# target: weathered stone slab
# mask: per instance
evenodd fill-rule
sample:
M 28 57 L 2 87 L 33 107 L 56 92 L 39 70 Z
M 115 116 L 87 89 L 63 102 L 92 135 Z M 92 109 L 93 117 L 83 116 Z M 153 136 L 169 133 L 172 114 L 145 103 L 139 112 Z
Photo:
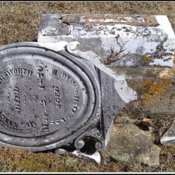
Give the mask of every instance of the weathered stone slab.
M 65 15 L 58 14 L 51 15 L 43 15 L 38 36 L 38 42 L 51 43 L 62 41 L 71 42 L 76 40 L 79 44 L 76 49 L 80 50 L 86 53 L 89 51 L 93 52 L 95 57 L 99 59 L 101 62 L 110 67 L 135 67 L 160 66 L 164 67 L 165 66 L 172 67 L 173 65 L 175 42 L 175 36 L 167 17 L 162 15 L 148 16 L 141 15 L 130 16 L 126 16 L 108 15 L 104 16 L 96 15 Z
M 106 153 L 114 159 L 116 160 L 128 162 L 137 162 L 146 164 L 152 166 L 159 165 L 159 158 L 160 148 L 152 143 L 153 141 L 152 137 L 149 135 L 144 134 L 144 131 L 140 130 L 139 128 L 132 124 L 127 124 L 124 126 L 118 126 L 120 125 L 113 126 L 112 133 L 110 137 L 110 140 L 105 150 Z

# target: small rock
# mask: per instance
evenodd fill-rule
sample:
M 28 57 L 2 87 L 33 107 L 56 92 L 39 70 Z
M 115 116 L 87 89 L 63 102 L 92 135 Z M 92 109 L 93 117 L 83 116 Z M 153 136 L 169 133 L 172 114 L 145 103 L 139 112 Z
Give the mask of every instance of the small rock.
M 90 155 L 83 153 L 77 150 L 76 149 L 73 153 L 72 151 L 72 155 L 74 155 L 81 158 L 82 157 L 84 157 L 94 160 L 99 166 L 101 162 L 101 156 L 99 152 L 95 152 L 94 154 Z
M 146 164 L 150 166 L 157 165 L 159 165 L 159 158 L 160 148 L 157 146 L 153 144 L 153 141 L 152 136 L 144 134 L 144 131 L 140 130 L 138 127 L 133 124 L 128 123 L 130 124 L 127 124 L 123 127 L 116 125 L 113 126 L 112 132 L 110 138 L 110 140 L 106 148 L 105 152 L 114 159 L 116 160 L 130 162 L 137 162 Z
M 62 155 L 64 155 L 66 152 L 66 150 L 59 148 L 55 150 L 55 154 Z
M 91 155 L 86 154 L 81 152 L 81 151 L 76 150 L 72 151 L 70 151 L 63 149 L 59 148 L 55 150 L 55 154 L 62 155 L 63 155 L 67 153 L 71 155 L 73 155 L 77 157 L 82 158 L 83 157 L 88 158 L 95 161 L 99 166 L 101 162 L 101 156 L 99 152 L 96 152 Z
M 175 121 L 174 121 L 171 126 L 163 136 L 160 141 L 162 145 L 163 144 L 167 144 L 168 145 L 175 144 Z

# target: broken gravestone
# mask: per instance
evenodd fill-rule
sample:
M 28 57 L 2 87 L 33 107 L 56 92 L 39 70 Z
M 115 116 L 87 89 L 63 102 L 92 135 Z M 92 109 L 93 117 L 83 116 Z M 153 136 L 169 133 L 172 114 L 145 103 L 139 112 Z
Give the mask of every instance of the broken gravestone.
M 0 97 L 0 142 L 4 145 L 18 147 L 33 151 L 38 151 L 54 149 L 62 147 L 67 147 L 82 150 L 92 146 L 96 150 L 101 150 L 108 144 L 111 128 L 116 114 L 130 102 L 137 99 L 137 95 L 136 91 L 129 87 L 124 74 L 114 72 L 113 69 L 118 68 L 152 67 L 156 66 L 165 67 L 172 67 L 173 65 L 175 38 L 172 29 L 166 16 L 130 16 L 104 15 L 104 18 L 100 15 L 82 15 L 49 14 L 43 15 L 38 34 L 38 42 L 34 43 L 18 43 L 0 47 Z
M 33 151 L 38 151 L 52 149 L 63 146 L 67 146 L 74 147 L 81 150 L 90 141 L 94 146 L 96 150 L 100 150 L 104 147 L 108 132 L 116 113 L 125 106 L 126 102 L 119 94 L 116 87 L 120 82 L 111 77 L 104 71 L 99 70 L 95 65 L 82 58 L 76 57 L 64 51 L 57 52 L 41 47 L 35 43 L 21 43 L 0 47 L 0 54 L 1 67 L 0 72 L 0 94 L 1 98 L 0 103 L 0 137 L 1 143 L 18 147 Z

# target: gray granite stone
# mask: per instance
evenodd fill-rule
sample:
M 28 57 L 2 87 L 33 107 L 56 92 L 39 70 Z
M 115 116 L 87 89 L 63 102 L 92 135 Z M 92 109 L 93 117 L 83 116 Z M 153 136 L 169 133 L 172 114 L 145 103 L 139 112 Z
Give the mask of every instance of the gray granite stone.
M 114 159 L 119 161 L 130 162 L 134 163 L 135 162 L 143 163 L 148 165 L 151 166 L 159 165 L 159 160 L 160 148 L 156 145 L 153 144 L 153 139 L 151 135 L 147 135 L 143 133 L 145 132 L 141 130 L 136 126 L 130 123 L 122 127 L 118 125 L 113 126 L 112 133 L 110 137 L 110 140 L 105 150 L 106 153 Z

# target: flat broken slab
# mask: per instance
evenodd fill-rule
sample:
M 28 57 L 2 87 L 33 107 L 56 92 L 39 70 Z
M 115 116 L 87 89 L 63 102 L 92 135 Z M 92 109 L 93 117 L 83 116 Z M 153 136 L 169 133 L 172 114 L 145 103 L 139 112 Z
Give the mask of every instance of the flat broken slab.
M 114 159 L 117 160 L 127 162 L 137 162 L 146 164 L 150 166 L 160 165 L 159 164 L 159 158 L 160 148 L 156 145 L 153 144 L 153 139 L 151 135 L 147 135 L 141 130 L 136 126 L 133 124 L 127 124 L 124 126 L 116 126 L 118 125 L 113 126 L 112 133 L 110 137 L 110 141 L 105 150 L 106 153 Z
M 69 43 L 74 41 L 78 41 L 77 49 L 71 52 L 75 54 L 82 55 L 87 53 L 87 56 L 94 57 L 109 67 L 136 67 L 155 66 L 159 66 L 163 67 L 165 66 L 172 67 L 173 65 L 175 42 L 175 37 L 174 33 L 167 16 L 161 15 L 144 16 L 144 15 L 125 16 L 111 15 L 107 15 L 103 16 L 99 15 L 81 15 L 51 14 L 43 15 L 38 35 L 38 43 L 57 43 L 60 41 L 65 41 Z

